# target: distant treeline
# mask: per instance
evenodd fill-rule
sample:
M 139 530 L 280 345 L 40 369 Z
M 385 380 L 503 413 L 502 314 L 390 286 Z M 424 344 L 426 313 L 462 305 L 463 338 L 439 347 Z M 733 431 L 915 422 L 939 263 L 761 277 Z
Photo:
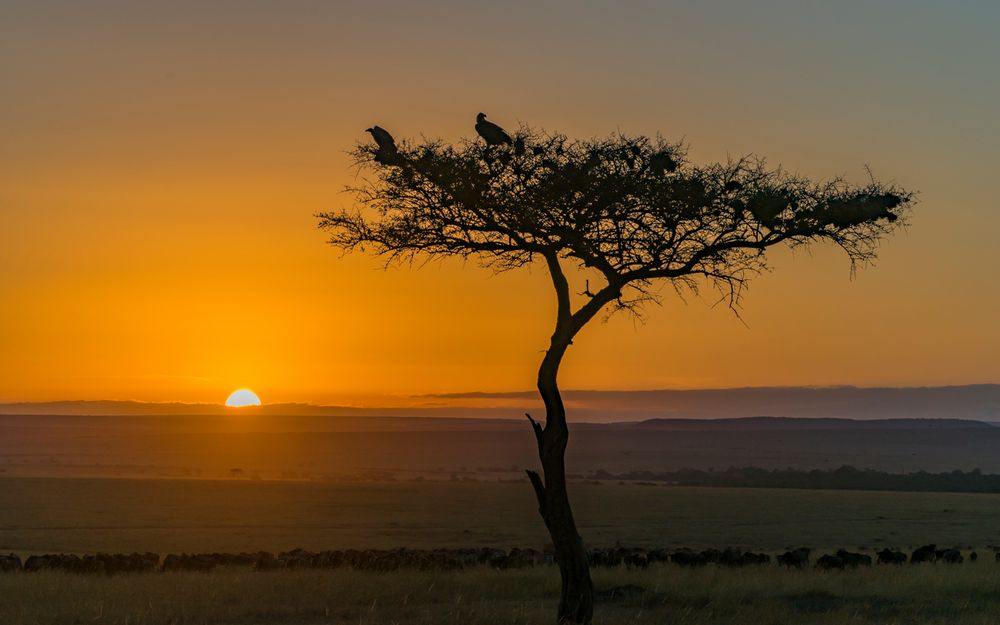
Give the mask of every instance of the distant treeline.
M 984 474 L 977 468 L 967 472 L 956 470 L 951 472 L 931 473 L 923 471 L 910 473 L 890 473 L 845 465 L 836 469 L 822 470 L 777 469 L 771 470 L 754 467 L 733 467 L 723 470 L 703 470 L 686 468 L 670 472 L 634 471 L 618 474 L 613 474 L 604 470 L 598 470 L 588 475 L 587 479 L 669 483 L 673 485 L 692 486 L 782 488 L 942 492 L 1000 493 L 1000 474 Z

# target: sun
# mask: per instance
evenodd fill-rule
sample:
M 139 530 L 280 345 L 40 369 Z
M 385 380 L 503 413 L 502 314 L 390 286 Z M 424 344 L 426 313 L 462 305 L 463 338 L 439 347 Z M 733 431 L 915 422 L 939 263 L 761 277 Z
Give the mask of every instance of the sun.
M 261 401 L 257 395 L 252 391 L 244 388 L 233 391 L 226 400 L 225 405 L 228 407 L 261 406 Z

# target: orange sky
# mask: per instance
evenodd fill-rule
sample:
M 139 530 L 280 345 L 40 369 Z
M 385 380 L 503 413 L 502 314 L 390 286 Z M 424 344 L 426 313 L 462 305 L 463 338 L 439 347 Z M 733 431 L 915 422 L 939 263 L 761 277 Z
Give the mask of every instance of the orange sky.
M 565 387 L 615 389 L 821 384 L 906 385 L 1000 382 L 998 208 L 993 189 L 1000 134 L 994 103 L 1000 98 L 1000 46 L 987 27 L 1000 17 L 991 5 L 955 11 L 916 2 L 874 7 L 806 7 L 793 3 L 667 8 L 655 3 L 570 6 L 486 3 L 191 3 L 59 2 L 4 2 L 0 20 L 0 401 L 98 398 L 221 402 L 234 387 L 253 387 L 265 401 L 369 402 L 382 395 L 528 389 L 551 327 L 552 297 L 544 269 L 499 276 L 456 262 L 382 271 L 380 261 L 358 255 L 342 259 L 315 228 L 314 212 L 351 205 L 342 189 L 354 176 L 344 152 L 375 122 L 401 137 L 469 137 L 479 109 L 501 124 L 527 123 L 584 137 L 622 131 L 687 139 L 696 162 L 754 151 L 805 175 L 863 177 L 865 163 L 880 177 L 921 192 L 909 229 L 886 242 L 878 266 L 850 278 L 846 257 L 831 248 L 772 254 L 775 271 L 752 283 L 741 321 L 708 298 L 680 302 L 665 286 L 663 307 L 649 309 L 645 325 L 623 316 L 588 328 L 574 345 L 561 376 Z

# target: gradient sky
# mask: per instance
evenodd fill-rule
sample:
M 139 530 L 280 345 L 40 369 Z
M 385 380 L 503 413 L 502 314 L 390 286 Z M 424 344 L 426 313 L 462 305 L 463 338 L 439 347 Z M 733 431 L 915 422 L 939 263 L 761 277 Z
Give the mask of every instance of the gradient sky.
M 564 387 L 614 389 L 833 384 L 922 385 L 1000 382 L 998 202 L 993 188 L 1000 149 L 999 3 L 993 2 L 427 2 L 134 2 L 2 0 L 0 15 L 0 401 L 96 398 L 220 402 L 237 386 L 256 389 L 264 401 L 364 402 L 381 395 L 528 389 L 551 328 L 553 297 L 543 268 L 498 276 L 459 261 L 383 271 L 380 261 L 358 255 L 342 258 L 315 228 L 314 212 L 351 206 L 343 187 L 354 178 L 346 152 L 376 122 L 400 137 L 470 137 L 476 111 L 513 128 L 519 121 L 585 138 L 620 131 L 687 139 L 696 162 L 755 152 L 804 175 L 864 180 L 866 163 L 878 177 L 921 192 L 909 229 L 885 243 L 877 267 L 851 276 L 845 255 L 829 247 L 771 254 L 775 271 L 753 282 L 740 320 L 709 296 L 679 301 L 666 286 L 663 307 L 651 308 L 643 325 L 623 316 L 584 330 L 561 373 Z

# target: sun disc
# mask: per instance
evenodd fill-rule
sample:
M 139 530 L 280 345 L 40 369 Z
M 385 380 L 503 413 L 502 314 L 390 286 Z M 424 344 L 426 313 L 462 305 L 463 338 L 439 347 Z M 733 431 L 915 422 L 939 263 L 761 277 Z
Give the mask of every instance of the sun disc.
M 253 391 L 243 388 L 245 389 L 238 389 L 230 394 L 225 403 L 227 407 L 259 406 L 261 402 L 258 396 Z

